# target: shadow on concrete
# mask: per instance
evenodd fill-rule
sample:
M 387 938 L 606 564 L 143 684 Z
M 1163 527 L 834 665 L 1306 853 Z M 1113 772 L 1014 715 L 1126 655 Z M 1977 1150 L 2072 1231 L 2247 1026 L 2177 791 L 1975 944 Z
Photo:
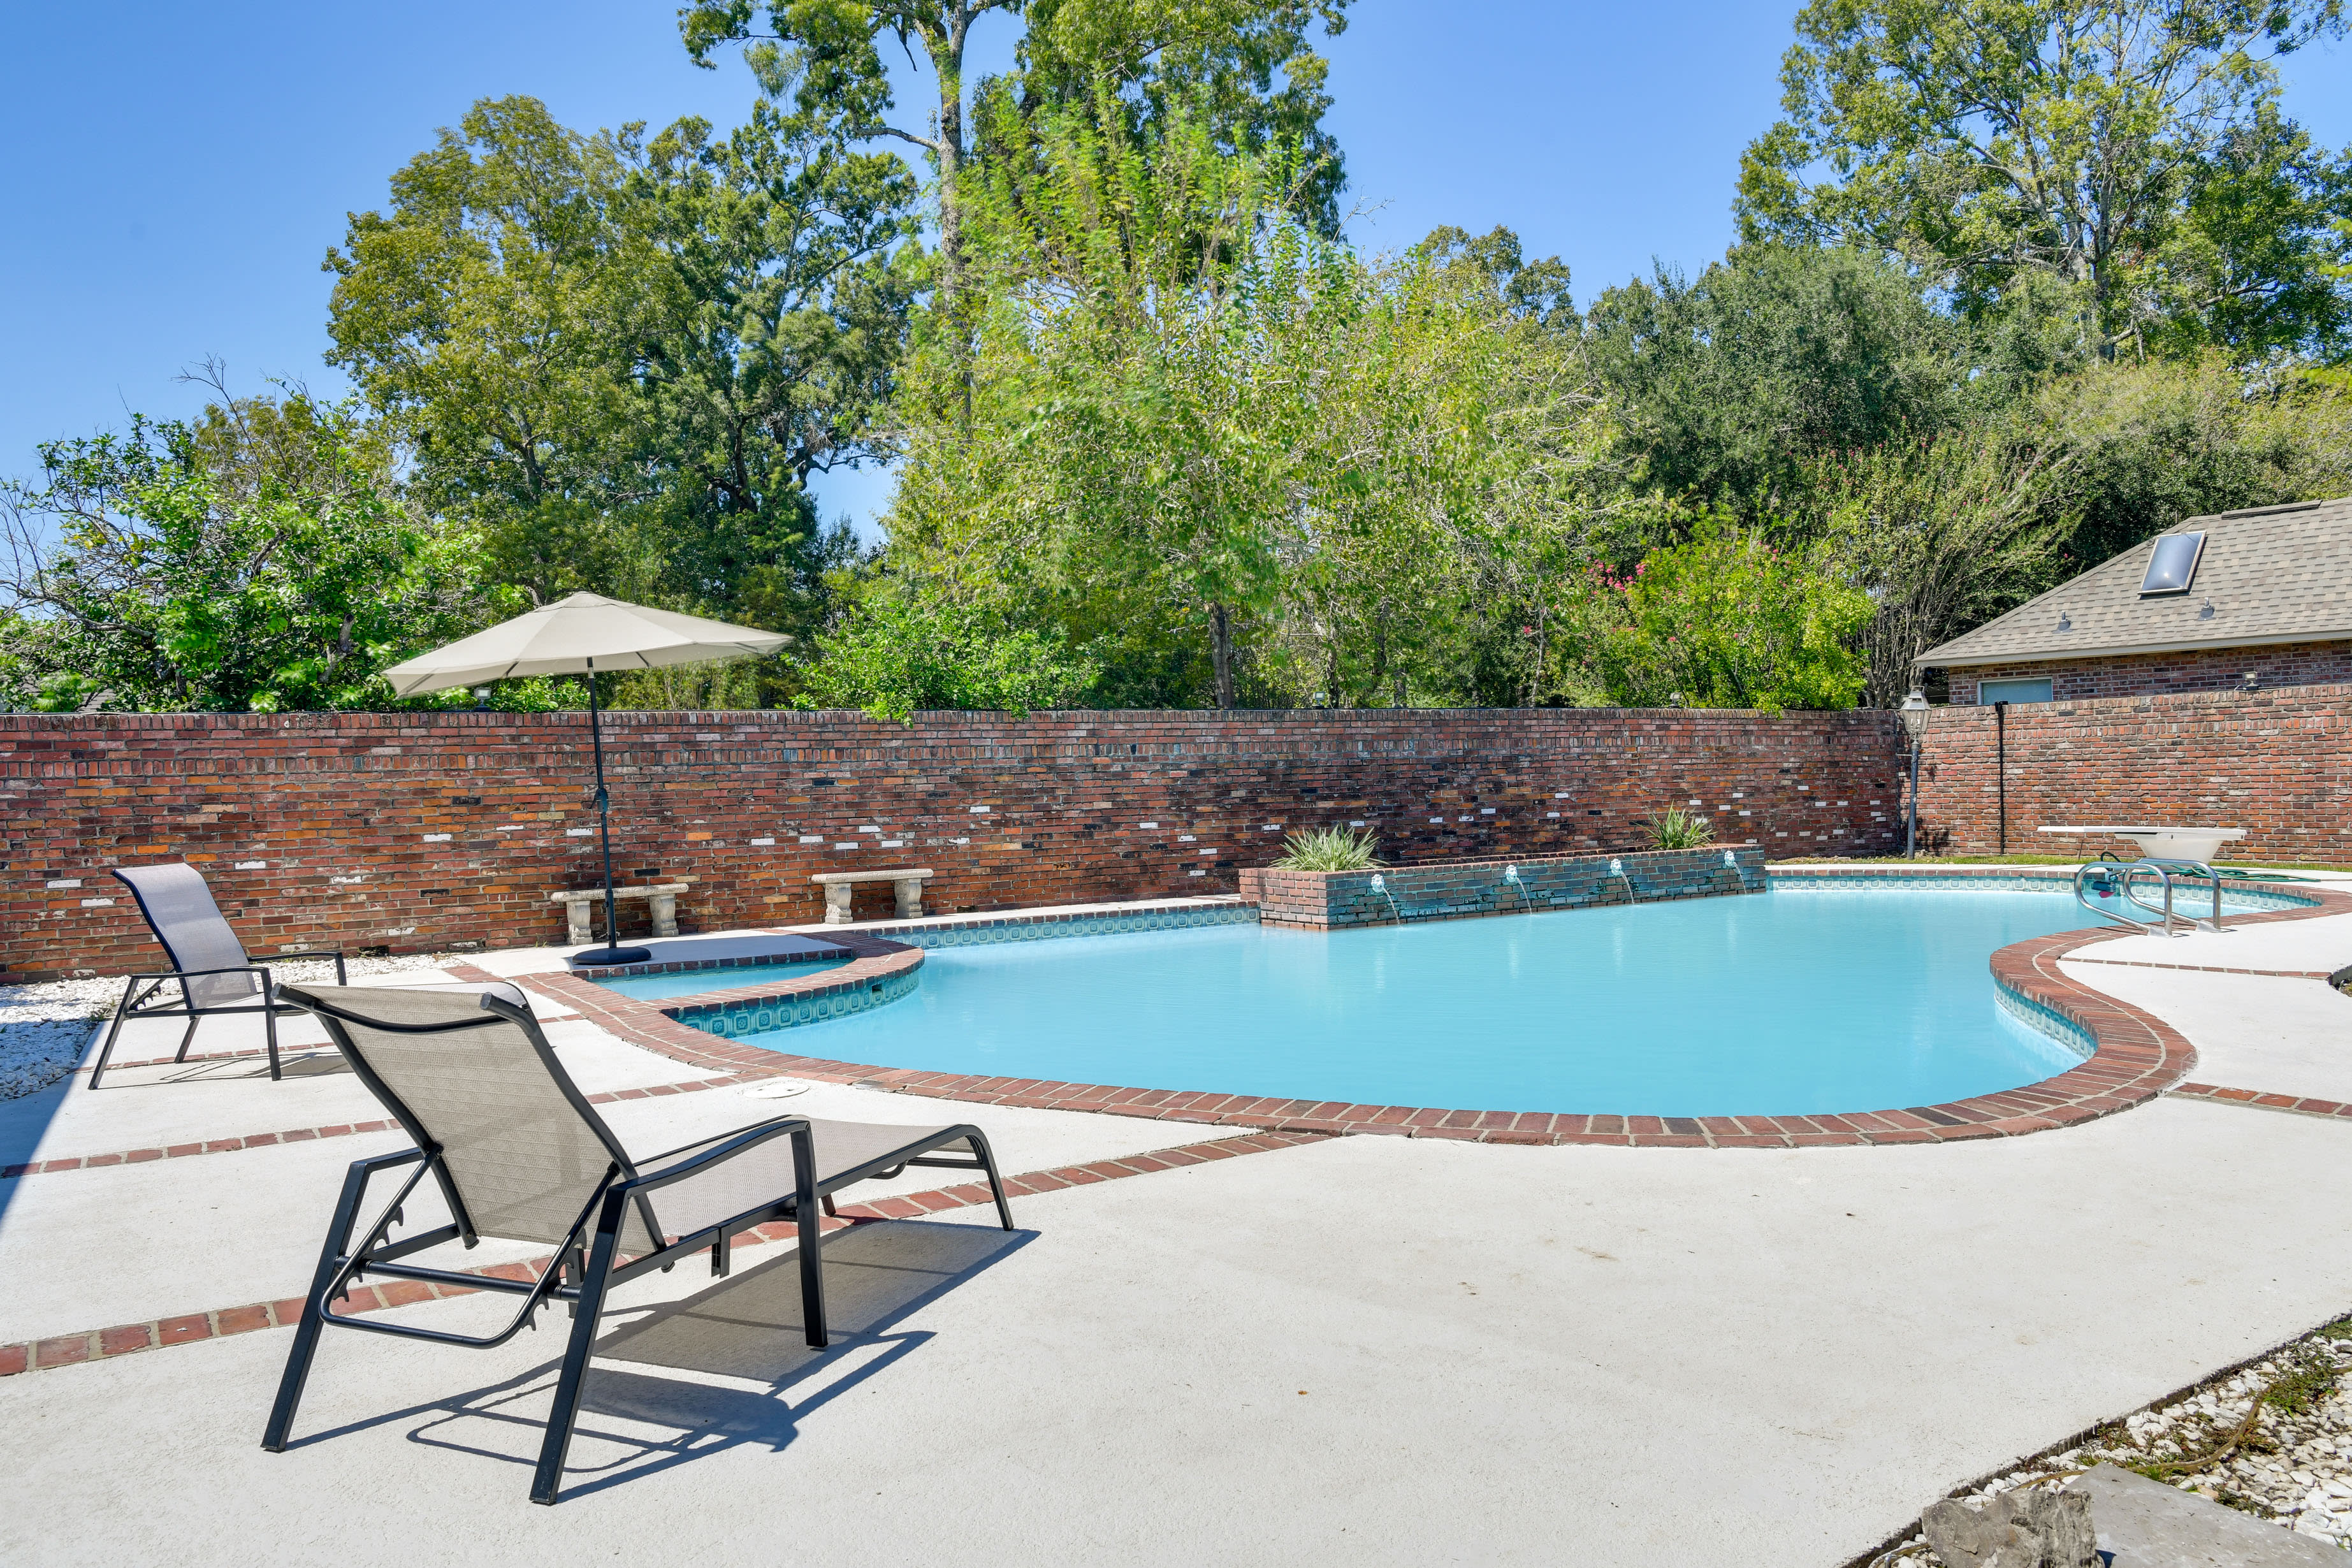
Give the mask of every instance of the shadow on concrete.
M 583 1399 L 562 1495 L 576 1499 L 749 1443 L 779 1452 L 793 1440 L 802 1419 L 918 1352 L 935 1336 L 929 1331 L 899 1331 L 895 1325 L 1026 1245 L 1035 1233 L 933 1221 L 869 1222 L 827 1237 L 824 1249 L 831 1346 L 813 1351 L 803 1342 L 796 1258 L 790 1250 L 688 1299 L 645 1308 L 601 1337 Z M 553 1358 L 494 1384 L 297 1439 L 300 1447 L 365 1430 L 413 1423 L 408 1440 L 527 1467 L 534 1464 L 557 1364 Z M 565 1319 L 551 1311 L 543 1321 L 560 1334 Z M 331 1354 L 338 1335 L 330 1333 L 320 1354 Z

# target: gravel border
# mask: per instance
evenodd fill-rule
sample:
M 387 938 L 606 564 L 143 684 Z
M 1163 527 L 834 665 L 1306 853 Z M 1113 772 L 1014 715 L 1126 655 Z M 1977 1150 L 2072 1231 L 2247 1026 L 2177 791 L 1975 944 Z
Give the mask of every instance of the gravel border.
M 2345 1549 L 2352 1565 L 2352 1316 L 2344 1317 L 2264 1355 L 2102 1426 L 2064 1447 L 1948 1495 L 1965 1502 L 1984 1500 L 2021 1487 L 2063 1489 L 2073 1477 L 2103 1462 L 2135 1470 L 2297 1533 L 2319 1544 Z M 1899 1542 L 1854 1561 L 1848 1568 L 1947 1568 L 1915 1521 Z
M 88 1047 L 99 1022 L 109 1018 L 123 995 L 125 977 L 49 980 L 0 986 L 0 1102 L 41 1092 L 71 1072 Z M 348 974 L 356 977 L 435 969 L 450 961 L 474 958 L 476 954 L 442 953 L 349 958 Z M 297 961 L 270 966 L 283 980 L 332 981 L 333 966 L 324 961 Z

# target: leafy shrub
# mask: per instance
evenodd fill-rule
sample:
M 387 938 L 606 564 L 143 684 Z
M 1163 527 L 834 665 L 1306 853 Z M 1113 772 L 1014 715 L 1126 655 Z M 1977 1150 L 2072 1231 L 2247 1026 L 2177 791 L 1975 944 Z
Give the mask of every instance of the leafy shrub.
M 1368 830 L 1359 834 L 1348 828 L 1335 827 L 1294 833 L 1286 838 L 1284 853 L 1271 864 L 1277 868 L 1325 871 L 1345 871 L 1372 869 L 1384 864 L 1374 856 L 1378 839 Z
M 1644 832 L 1653 848 L 1663 850 L 1697 848 L 1708 846 L 1715 839 L 1712 825 L 1704 816 L 1675 807 L 1667 807 L 1655 814 L 1643 824 Z

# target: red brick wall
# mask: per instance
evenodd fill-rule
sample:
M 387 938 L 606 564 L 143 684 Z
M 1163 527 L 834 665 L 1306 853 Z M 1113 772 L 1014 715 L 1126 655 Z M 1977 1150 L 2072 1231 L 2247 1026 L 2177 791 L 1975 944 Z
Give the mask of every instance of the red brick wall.
M 1952 704 L 1975 704 L 1978 681 L 2002 679 L 2052 679 L 2055 700 L 2149 695 L 2183 691 L 2245 689 L 2247 674 L 2254 675 L 2256 689 L 2352 681 L 2352 640 L 2139 655 L 2102 659 L 1952 668 L 1947 671 Z
M 930 866 L 927 907 L 945 910 L 1234 890 L 1237 868 L 1270 860 L 1286 830 L 1364 820 L 1391 861 L 1636 847 L 1643 816 L 1698 798 L 1730 847 L 1754 840 L 1771 855 L 1881 852 L 1899 847 L 1895 729 L 1890 715 L 1590 710 L 1371 710 L 1213 713 L 928 714 L 906 729 L 845 713 L 627 713 L 613 715 L 607 735 L 621 879 L 692 880 L 679 910 L 686 931 L 816 921 L 823 907 L 811 873 L 850 867 Z M 0 716 L 0 958 L 16 974 L 125 970 L 160 958 L 110 867 L 184 856 L 200 865 L 255 952 L 317 944 L 430 951 L 455 942 L 561 942 L 564 925 L 547 891 L 593 884 L 596 868 L 583 717 L 466 714 Z M 860 890 L 862 915 L 884 912 L 887 884 Z
M 2082 841 L 2036 834 L 2039 826 L 2132 823 L 2246 827 L 2250 837 L 2228 853 L 2232 859 L 2352 863 L 2352 733 L 2347 733 L 2352 686 L 2334 685 L 2012 705 L 2007 709 L 2008 847 L 2011 853 L 2066 853 L 2079 842 L 2101 853 L 2137 853 L 2127 840 Z M 1925 750 L 1921 795 L 1922 831 L 1930 846 L 1961 854 L 1991 854 L 1999 842 L 1996 718 L 1990 708 L 1945 708 L 1934 712 Z

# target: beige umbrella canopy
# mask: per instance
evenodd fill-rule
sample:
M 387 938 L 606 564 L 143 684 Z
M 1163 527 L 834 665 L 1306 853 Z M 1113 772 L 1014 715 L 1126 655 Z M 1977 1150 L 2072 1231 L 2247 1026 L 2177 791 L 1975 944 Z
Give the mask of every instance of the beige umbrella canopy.
M 606 946 L 573 955 L 576 961 L 603 964 L 644 963 L 651 956 L 646 949 L 617 946 L 609 823 L 609 799 L 604 779 L 600 715 L 593 675 L 600 670 L 646 668 L 773 654 L 791 640 L 787 636 L 625 603 L 583 591 L 470 637 L 389 668 L 383 672 L 397 694 L 405 697 L 508 678 L 587 673 L 604 864 Z
M 662 667 L 774 653 L 791 640 L 787 636 L 630 604 L 583 592 L 383 670 L 397 694 L 404 697 L 507 678 Z

